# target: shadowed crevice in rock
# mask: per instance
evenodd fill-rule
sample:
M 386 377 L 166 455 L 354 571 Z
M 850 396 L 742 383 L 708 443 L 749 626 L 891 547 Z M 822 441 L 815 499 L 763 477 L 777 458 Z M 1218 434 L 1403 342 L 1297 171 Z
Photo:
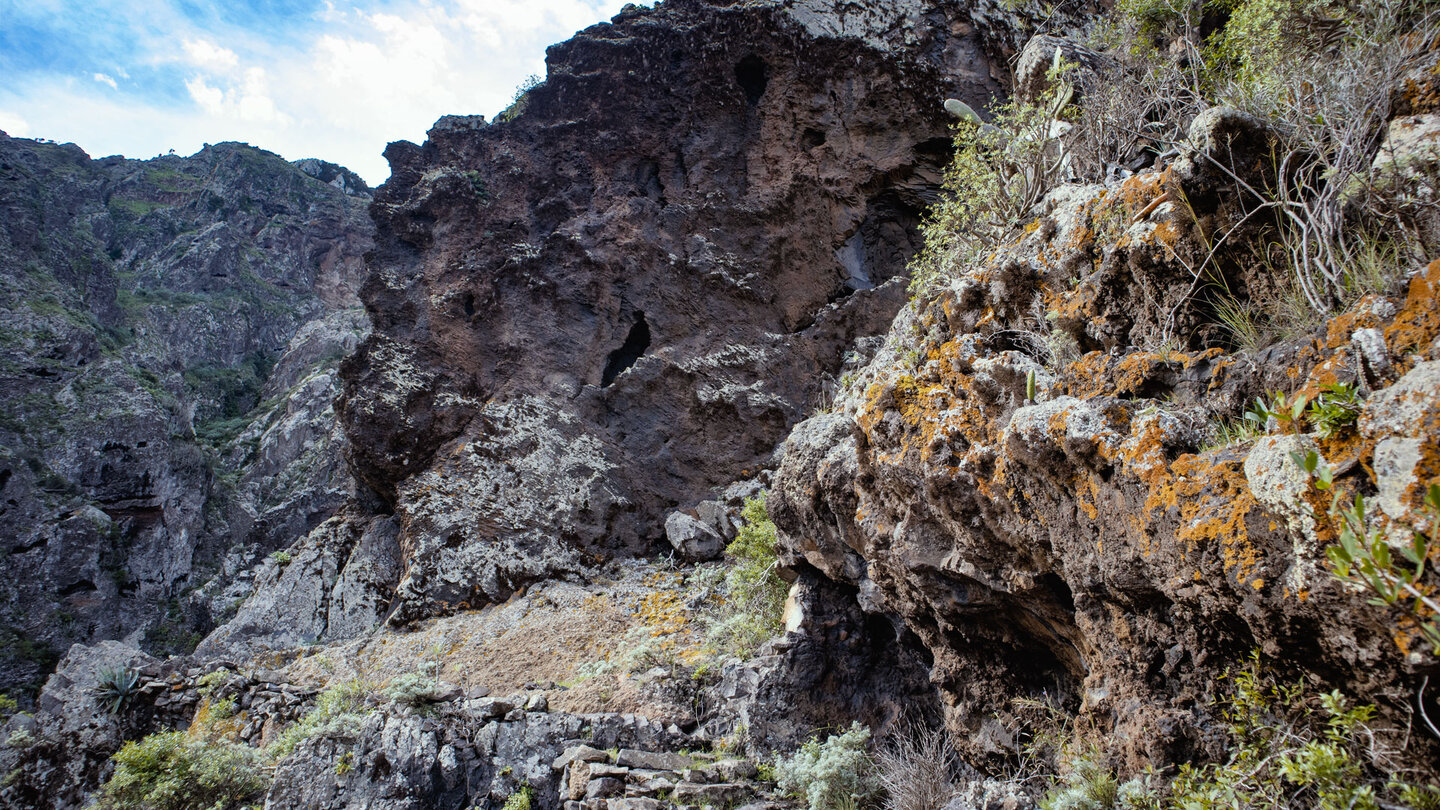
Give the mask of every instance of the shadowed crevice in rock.
M 635 365 L 650 346 L 651 334 L 643 312 L 637 312 L 636 319 L 621 347 L 610 353 L 603 371 L 601 387 L 609 387 L 620 374 Z
M 758 56 L 751 54 L 743 58 L 736 66 L 735 71 L 736 79 L 745 95 L 747 102 L 752 106 L 757 105 L 763 96 L 768 84 L 769 79 L 767 66 Z

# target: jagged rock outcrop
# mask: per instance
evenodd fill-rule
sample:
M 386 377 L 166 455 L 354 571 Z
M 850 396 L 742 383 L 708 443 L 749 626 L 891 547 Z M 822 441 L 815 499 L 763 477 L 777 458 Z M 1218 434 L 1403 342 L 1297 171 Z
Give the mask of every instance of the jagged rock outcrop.
M 861 7 L 827 2 L 691 2 L 628 11 L 549 50 L 549 75 L 502 125 L 461 118 L 441 119 L 422 146 L 397 142 L 386 151 L 394 172 L 372 206 L 379 231 L 370 277 L 362 292 L 377 329 L 345 366 L 341 409 L 356 473 L 395 510 L 404 554 L 397 622 L 503 599 L 528 582 L 573 571 L 612 553 L 664 547 L 664 519 L 675 507 L 691 508 L 715 488 L 769 463 L 776 445 L 818 399 L 824 379 L 839 374 L 855 339 L 882 331 L 904 298 L 902 274 L 950 146 L 942 101 L 948 94 L 980 102 L 999 89 L 978 38 L 957 5 L 917 1 Z
M 331 408 L 338 362 L 369 328 L 355 296 L 370 240 L 368 188 L 331 163 L 301 171 L 272 154 L 236 143 L 209 146 L 192 157 L 90 159 L 79 147 L 0 137 L 0 411 L 0 527 L 8 571 L 0 585 L 0 689 L 25 698 L 72 642 L 134 636 L 155 651 L 188 649 L 208 622 L 209 603 L 181 598 L 223 568 L 233 577 L 269 551 L 289 544 L 334 512 L 351 492 Z
M 1225 349 L 1227 334 L 1193 279 L 1209 248 L 1201 234 L 1226 233 L 1246 212 L 1220 163 L 1253 170 L 1264 157 L 1268 132 L 1252 118 L 1217 108 L 1195 120 L 1189 149 L 1171 164 L 1107 186 L 1061 187 L 1020 237 L 901 313 L 888 344 L 826 412 L 798 425 L 788 441 L 769 506 L 792 564 L 854 586 L 866 610 L 900 616 L 934 656 L 931 679 L 941 690 L 949 727 L 972 763 L 1016 751 L 1014 697 L 1042 699 L 1094 722 L 1099 749 L 1127 769 L 1218 755 L 1214 702 L 1223 673 L 1255 648 L 1277 672 L 1378 704 L 1385 721 L 1404 728 L 1424 672 L 1410 668 L 1416 629 L 1340 586 L 1328 572 L 1323 548 L 1337 537 L 1327 496 L 1317 493 L 1291 453 L 1313 449 L 1334 468 L 1343 496 L 1373 495 L 1378 523 L 1401 536 L 1414 524 L 1425 487 L 1440 480 L 1435 372 L 1440 333 L 1435 304 L 1440 264 L 1415 272 L 1407 292 L 1391 300 L 1372 295 L 1313 334 L 1271 346 L 1258 356 Z M 1370 393 L 1355 423 L 1325 435 L 1278 434 L 1228 442 L 1216 423 L 1240 418 L 1247 403 L 1274 390 L 1313 397 L 1333 383 L 1351 383 Z M 1260 296 L 1274 280 L 1262 265 L 1221 259 L 1209 269 L 1237 295 Z M 1260 223 L 1229 232 L 1238 241 L 1269 238 Z M 1421 763 L 1435 750 L 1417 737 L 1410 752 Z

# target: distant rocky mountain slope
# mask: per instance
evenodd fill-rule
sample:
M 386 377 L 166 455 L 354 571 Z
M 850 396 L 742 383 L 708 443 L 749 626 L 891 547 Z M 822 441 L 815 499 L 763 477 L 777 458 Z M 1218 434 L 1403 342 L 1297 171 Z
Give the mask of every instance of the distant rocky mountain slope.
M 239 144 L 210 145 L 192 157 L 93 160 L 77 147 L 0 136 L 0 474 L 0 524 L 7 571 L 0 581 L 0 689 L 24 698 L 72 643 L 124 637 L 156 652 L 189 651 L 210 619 L 186 595 L 223 571 L 288 544 L 330 514 L 349 490 L 337 433 L 323 417 L 333 396 L 334 367 L 366 329 L 356 296 L 372 231 L 365 209 L 370 194 L 358 177 L 322 160 L 290 165 L 273 154 Z

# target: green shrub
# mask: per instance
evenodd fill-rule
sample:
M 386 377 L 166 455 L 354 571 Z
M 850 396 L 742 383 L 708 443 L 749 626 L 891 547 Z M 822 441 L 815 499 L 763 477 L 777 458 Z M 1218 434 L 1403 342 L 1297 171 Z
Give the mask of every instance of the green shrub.
M 1440 530 L 1440 485 L 1431 484 L 1422 499 L 1423 514 L 1419 525 L 1411 530 L 1408 543 L 1399 544 L 1397 560 L 1387 532 L 1372 523 L 1364 498 L 1357 494 L 1352 502 L 1335 494 L 1327 517 L 1338 531 L 1339 542 L 1326 549 L 1336 578 L 1357 590 L 1371 594 L 1371 604 L 1399 609 L 1408 615 L 1422 638 L 1431 646 L 1431 656 L 1440 656 L 1440 600 L 1435 599 L 1433 582 L 1427 582 L 1427 570 L 1434 578 L 1431 558 Z M 1312 478 L 1312 486 L 1319 491 L 1331 491 L 1334 485 L 1332 471 L 1314 452 L 1293 454 L 1293 461 Z
M 1409 784 L 1372 766 L 1375 737 L 1369 726 L 1375 712 L 1372 706 L 1351 704 L 1337 691 L 1316 696 L 1306 693 L 1303 684 L 1277 684 L 1264 677 L 1257 652 L 1246 667 L 1226 674 L 1234 688 L 1219 704 L 1229 736 L 1227 761 L 1205 765 L 1182 764 L 1172 783 L 1159 789 L 1151 788 L 1149 776 L 1122 784 L 1090 754 L 1068 764 L 1066 775 L 1054 785 L 1040 806 L 1046 810 L 1258 810 L 1264 808 L 1380 810 L 1399 802 L 1408 807 L 1440 807 L 1440 789 Z
M 115 772 L 102 788 L 98 805 L 103 810 L 228 810 L 245 806 L 261 797 L 267 786 L 267 779 L 260 770 L 258 753 L 242 744 L 192 740 L 183 732 L 168 732 L 151 735 L 137 742 L 127 742 L 114 756 Z
M 1314 426 L 1321 438 L 1327 438 L 1354 425 L 1358 419 L 1361 409 L 1358 385 L 1346 383 L 1325 384 L 1320 394 L 1310 403 L 1306 410 L 1307 421 Z
M 719 652 L 746 657 L 767 640 L 783 632 L 783 614 L 789 586 L 777 573 L 776 530 L 766 511 L 765 495 L 746 500 L 736 538 L 725 549 L 733 564 L 725 574 L 723 604 L 708 618 L 707 645 Z
M 942 200 L 932 208 L 922 226 L 924 246 L 910 263 L 912 294 L 918 294 L 960 271 L 999 243 L 1028 216 L 1031 210 L 1059 180 L 1066 162 L 1055 137 L 1056 118 L 1073 91 L 1055 75 L 1055 86 L 1038 104 L 1004 103 L 992 107 L 993 120 L 986 124 L 964 104 L 957 110 L 964 118 L 954 126 L 955 157 L 944 173 Z
M 814 737 L 790 757 L 778 761 L 775 768 L 778 789 L 806 802 L 810 810 L 843 810 L 872 804 L 880 797 L 882 786 L 874 764 L 866 750 L 870 735 L 869 729 L 856 722 L 843 734 L 829 736 L 823 743 Z
M 507 798 L 503 806 L 502 810 L 532 810 L 534 803 L 534 792 L 528 783 L 522 783 L 520 787 Z
M 317 698 L 315 704 L 306 715 L 283 732 L 265 751 L 268 758 L 278 760 L 292 753 L 299 744 L 315 735 L 352 736 L 357 733 L 366 709 L 366 703 L 371 691 L 367 683 L 356 678 L 330 685 Z
M 511 104 L 496 116 L 497 123 L 504 123 L 515 119 L 522 115 L 528 107 L 531 91 L 545 83 L 545 78 L 538 75 L 533 74 L 526 77 L 517 87 Z
M 439 697 L 438 685 L 434 679 L 417 673 L 408 673 L 395 677 L 386 687 L 384 693 L 386 698 L 396 703 L 413 708 L 423 708 L 437 701 Z

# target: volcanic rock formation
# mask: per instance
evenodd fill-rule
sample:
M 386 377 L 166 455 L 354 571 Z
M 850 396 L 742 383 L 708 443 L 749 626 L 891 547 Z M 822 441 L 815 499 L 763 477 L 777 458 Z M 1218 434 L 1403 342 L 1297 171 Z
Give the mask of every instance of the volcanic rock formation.
M 771 463 L 774 449 L 848 362 L 857 363 L 903 302 L 903 275 L 922 209 L 933 196 L 950 149 L 941 100 L 949 94 L 980 101 L 999 89 L 978 37 L 959 8 L 945 3 L 897 3 L 854 14 L 830 3 L 675 3 L 626 13 L 549 50 L 549 76 L 494 125 L 477 118 L 442 118 L 422 147 L 400 142 L 386 150 L 394 172 L 371 207 L 378 229 L 371 276 L 361 291 L 377 329 L 343 368 L 346 389 L 339 402 L 356 474 L 395 511 L 403 557 L 396 622 L 505 599 L 529 582 L 573 571 L 612 554 L 658 548 L 667 511 L 692 506 L 715 488 Z

